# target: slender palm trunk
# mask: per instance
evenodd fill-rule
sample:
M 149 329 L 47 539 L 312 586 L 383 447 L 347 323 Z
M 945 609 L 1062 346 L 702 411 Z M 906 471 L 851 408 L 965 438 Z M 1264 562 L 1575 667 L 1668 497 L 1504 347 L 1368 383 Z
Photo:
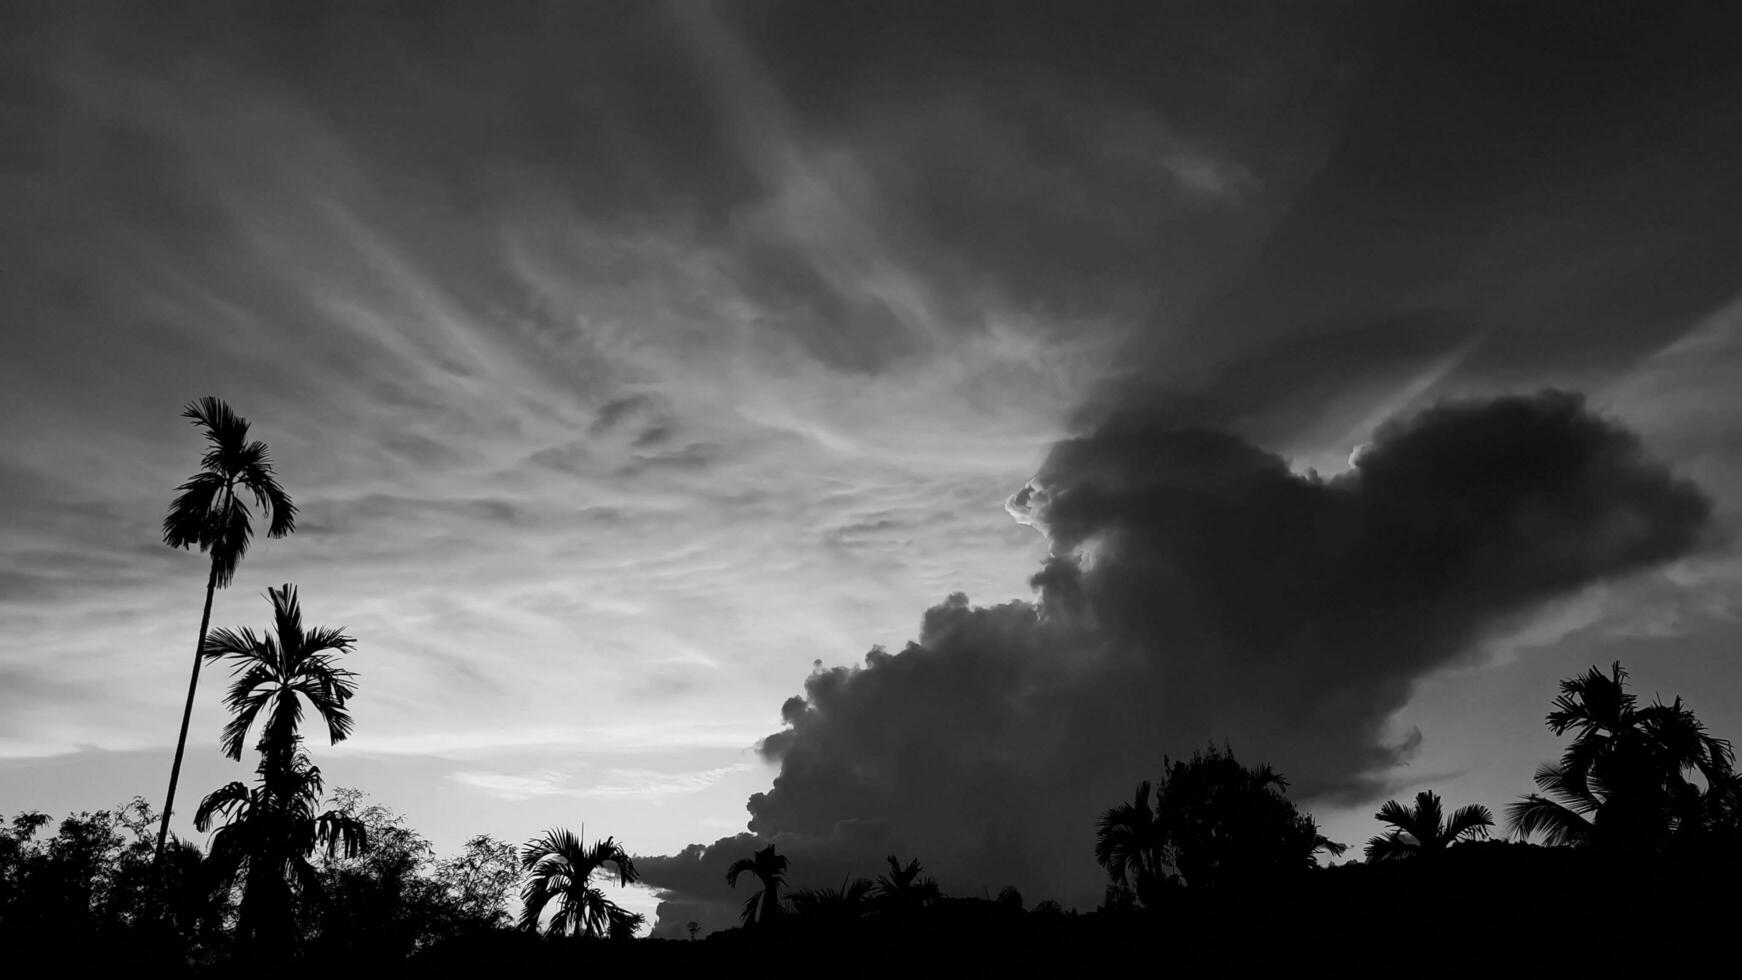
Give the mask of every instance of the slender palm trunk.
M 218 574 L 218 556 L 214 553 L 206 593 L 190 681 L 176 749 L 154 857 L 154 864 L 161 864 L 166 842 L 181 765 L 201 666 L 204 641 L 208 628 Z

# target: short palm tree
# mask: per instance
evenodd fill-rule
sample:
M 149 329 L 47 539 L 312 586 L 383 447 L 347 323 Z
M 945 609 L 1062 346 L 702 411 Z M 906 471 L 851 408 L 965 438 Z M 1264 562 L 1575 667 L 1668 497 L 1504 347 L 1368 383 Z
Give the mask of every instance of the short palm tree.
M 755 876 L 761 886 L 758 891 L 750 895 L 744 906 L 741 921 L 746 925 L 771 921 L 779 912 L 779 890 L 784 884 L 784 875 L 789 863 L 787 858 L 776 853 L 774 844 L 754 852 L 753 857 L 737 859 L 728 869 L 726 879 L 728 886 L 734 888 L 741 874 L 749 873 Z
M 876 887 L 871 880 L 862 877 L 843 881 L 839 888 L 799 889 L 790 894 L 786 900 L 793 914 L 815 925 L 839 925 L 856 920 L 867 912 Z
M 1709 812 L 1735 783 L 1733 750 L 1729 741 L 1711 736 L 1679 697 L 1672 703 L 1639 707 L 1636 696 L 1625 692 L 1626 671 L 1616 662 L 1607 675 L 1594 667 L 1581 676 L 1564 681 L 1546 722 L 1555 734 L 1575 733 L 1558 764 L 1544 764 L 1534 776 L 1541 793 L 1529 794 L 1507 808 L 1511 830 L 1521 836 L 1541 832 L 1548 844 L 1587 844 L 1652 850 L 1683 829 L 1696 829 L 1708 822 Z M 1690 778 L 1697 773 L 1705 783 L 1704 790 Z
M 890 869 L 888 873 L 878 877 L 876 885 L 876 896 L 887 908 L 900 911 L 921 907 L 941 898 L 941 892 L 935 880 L 928 876 L 922 877 L 923 869 L 917 858 L 903 866 L 895 855 L 888 855 L 886 859 Z
M 270 453 L 264 442 L 248 440 L 249 423 L 218 398 L 208 396 L 186 405 L 182 415 L 202 430 L 209 444 L 198 472 L 181 485 L 162 526 L 163 541 L 175 548 L 197 547 L 211 559 L 198 640 L 153 861 L 162 860 L 197 686 L 215 589 L 229 585 L 253 535 L 252 518 L 246 499 L 251 497 L 268 521 L 267 537 L 282 538 L 294 530 L 296 507 L 274 477 Z
M 1095 849 L 1096 859 L 1107 872 L 1113 885 L 1130 888 L 1147 902 L 1166 874 L 1167 834 L 1150 803 L 1152 784 L 1146 780 L 1138 783 L 1133 800 L 1110 808 L 1104 812 L 1098 823 Z
M 210 828 L 215 817 L 224 817 L 224 824 L 213 833 L 209 858 L 226 893 L 238 880 L 241 884 L 237 937 L 265 953 L 283 953 L 293 944 L 297 898 L 317 898 L 321 891 L 319 875 L 308 859 L 322 849 L 330 856 L 354 857 L 368 845 L 363 823 L 338 811 L 316 814 L 323 790 L 320 771 L 294 743 L 287 765 L 263 755 L 255 788 L 235 781 L 206 796 L 196 812 L 196 828 L 203 832 Z
M 572 831 L 558 828 L 526 843 L 522 853 L 522 867 L 528 877 L 522 889 L 523 906 L 520 921 L 521 929 L 535 933 L 547 909 L 554 909 L 546 934 L 604 936 L 631 936 L 645 920 L 608 899 L 596 879 L 614 877 L 620 887 L 636 882 L 639 878 L 627 851 L 610 836 L 587 847 Z M 601 875 L 608 865 L 615 874 Z
M 1386 801 L 1376 814 L 1377 819 L 1393 827 L 1389 832 L 1373 837 L 1366 846 L 1365 855 L 1369 861 L 1390 859 L 1442 852 L 1454 844 L 1466 839 L 1485 836 L 1494 823 L 1492 812 L 1485 806 L 1473 804 L 1460 807 L 1446 820 L 1440 798 L 1432 791 L 1418 792 L 1413 809 L 1393 800 Z

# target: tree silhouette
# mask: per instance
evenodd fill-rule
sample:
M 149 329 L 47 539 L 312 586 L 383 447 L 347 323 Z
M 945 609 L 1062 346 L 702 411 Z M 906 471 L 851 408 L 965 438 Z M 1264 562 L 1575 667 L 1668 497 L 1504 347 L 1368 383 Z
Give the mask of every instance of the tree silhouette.
M 876 883 L 876 896 L 886 908 L 896 911 L 908 911 L 922 907 L 935 901 L 942 895 L 935 880 L 928 876 L 922 877 L 923 869 L 917 858 L 903 866 L 895 855 L 888 855 L 886 859 L 890 869 L 889 873 L 879 876 Z
M 251 497 L 268 520 L 268 537 L 281 538 L 294 531 L 296 507 L 275 478 L 267 444 L 248 440 L 249 423 L 217 397 L 208 396 L 189 403 L 181 414 L 202 430 L 210 446 L 200 461 L 200 470 L 180 486 L 161 527 L 165 544 L 178 548 L 196 547 L 210 556 L 210 566 L 196 650 L 153 861 L 162 860 L 203 656 L 215 589 L 229 585 L 253 535 L 251 512 L 244 497 Z
M 1523 836 L 1541 832 L 1550 845 L 1594 845 L 1629 850 L 1656 850 L 1679 832 L 1696 832 L 1736 811 L 1737 781 L 1731 742 L 1712 736 L 1680 699 L 1639 708 L 1636 696 L 1625 691 L 1626 672 L 1617 661 L 1606 676 L 1595 666 L 1579 677 L 1564 680 L 1545 722 L 1556 735 L 1575 734 L 1558 764 L 1543 764 L 1534 776 L 1541 793 L 1528 794 L 1507 808 L 1511 832 Z M 1704 787 L 1692 780 L 1697 773 Z
M 232 680 L 224 702 L 233 715 L 221 733 L 223 754 L 239 760 L 250 729 L 265 716 L 255 748 L 260 754 L 255 788 L 235 781 L 205 797 L 196 814 L 196 828 L 205 832 L 219 815 L 227 822 L 213 837 L 212 856 L 223 880 L 243 882 L 237 929 L 245 941 L 274 952 L 290 945 L 297 895 L 320 895 L 320 881 L 308 859 L 319 849 L 353 855 L 367 844 L 362 823 L 339 811 L 316 814 L 322 794 L 321 771 L 309 763 L 298 729 L 307 703 L 325 724 L 332 744 L 344 740 L 353 726 L 346 704 L 355 691 L 354 674 L 336 663 L 335 654 L 351 652 L 354 640 L 338 628 L 305 628 L 295 585 L 267 590 L 274 612 L 274 632 L 259 636 L 249 628 L 213 630 L 201 650 L 206 659 L 230 661 Z
M 438 862 L 433 875 L 462 921 L 490 927 L 509 924 L 511 920 L 506 907 L 506 898 L 520 877 L 520 859 L 515 847 L 486 835 L 477 835 L 467 840 L 460 855 Z
M 876 886 L 871 880 L 861 877 L 843 881 L 839 888 L 810 888 L 795 890 L 786 900 L 789 908 L 795 916 L 813 925 L 821 927 L 837 926 L 859 919 L 869 910 Z
M 1418 792 L 1414 808 L 1407 808 L 1395 800 L 1386 801 L 1375 815 L 1378 820 L 1391 825 L 1395 829 L 1370 839 L 1365 849 L 1365 857 L 1371 861 L 1438 853 L 1463 839 L 1486 836 L 1488 828 L 1494 825 L 1493 815 L 1487 807 L 1475 804 L 1460 807 L 1446 821 L 1440 798 L 1431 791 Z
M 754 853 L 753 857 L 737 859 L 726 872 L 726 883 L 734 889 L 740 874 L 747 873 L 754 875 L 761 886 L 759 890 L 750 895 L 744 906 L 740 920 L 746 925 L 771 921 L 780 911 L 778 891 L 784 884 L 784 875 L 789 863 L 787 858 L 776 853 L 774 845 L 770 844 Z
M 1193 888 L 1254 884 L 1313 868 L 1320 850 L 1339 856 L 1347 847 L 1325 839 L 1310 816 L 1300 813 L 1284 794 L 1287 780 L 1266 765 L 1250 770 L 1239 763 L 1230 750 L 1217 750 L 1213 745 L 1186 761 L 1168 761 L 1166 773 L 1155 787 L 1154 830 L 1165 842 L 1161 866 L 1172 870 L 1168 877 Z
M 639 879 L 628 852 L 611 836 L 587 846 L 570 830 L 558 828 L 528 842 L 522 850 L 522 868 L 528 877 L 522 889 L 523 906 L 519 924 L 521 929 L 535 933 L 547 908 L 555 909 L 546 930 L 548 935 L 629 936 L 643 923 L 644 917 L 624 909 L 608 899 L 594 878 L 614 876 L 619 886 L 627 886 Z M 604 872 L 608 865 L 615 874 Z
M 322 849 L 329 855 L 355 856 L 368 845 L 362 823 L 335 810 L 316 814 L 322 795 L 322 775 L 301 750 L 299 737 L 294 739 L 288 762 L 263 754 L 258 770 L 258 785 L 252 788 L 235 781 L 204 797 L 196 813 L 196 827 L 204 833 L 218 816 L 226 822 L 213 833 L 209 858 L 225 888 L 240 880 L 237 933 L 240 940 L 267 955 L 284 955 L 294 943 L 297 899 L 317 899 L 322 892 L 319 876 L 309 858 Z
M 1150 803 L 1152 788 L 1150 781 L 1138 782 L 1133 800 L 1107 809 L 1098 822 L 1095 849 L 1096 859 L 1107 872 L 1113 884 L 1130 889 L 1146 904 L 1152 904 L 1168 872 L 1165 862 L 1167 836 Z

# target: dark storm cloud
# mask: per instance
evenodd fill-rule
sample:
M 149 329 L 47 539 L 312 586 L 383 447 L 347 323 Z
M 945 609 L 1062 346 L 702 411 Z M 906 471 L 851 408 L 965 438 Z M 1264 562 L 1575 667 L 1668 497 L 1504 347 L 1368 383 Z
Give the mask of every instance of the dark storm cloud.
M 860 668 L 817 669 L 781 712 L 788 727 L 764 740 L 762 753 L 782 766 L 771 790 L 750 798 L 750 830 L 814 861 L 794 868 L 807 881 L 872 866 L 883 852 L 918 853 L 948 886 L 971 889 L 1014 883 L 1025 891 L 1081 902 L 1093 896 L 1097 877 L 1088 846 L 1095 814 L 1172 755 L 1227 737 L 1243 757 L 1275 763 L 1305 800 L 1361 801 L 1386 791 L 1389 770 L 1408 759 L 1420 736 L 1386 731 L 1418 678 L 1467 654 L 1481 637 L 1548 599 L 1690 553 L 1706 533 L 1711 504 L 1700 490 L 1648 457 L 1632 433 L 1588 411 L 1578 395 L 1550 390 L 1536 396 L 1451 402 L 1381 425 L 1350 471 L 1329 479 L 1292 472 L 1286 461 L 1228 434 L 1124 417 L 1056 447 L 1034 480 L 1011 500 L 1012 511 L 1048 533 L 1053 555 L 1034 579 L 1040 600 L 976 608 L 958 594 L 925 614 L 918 639 L 897 655 L 874 649 Z M 642 864 L 647 879 L 680 903 L 721 896 L 709 877 L 751 843 L 741 838 Z M 710 887 L 692 894 L 690 876 Z

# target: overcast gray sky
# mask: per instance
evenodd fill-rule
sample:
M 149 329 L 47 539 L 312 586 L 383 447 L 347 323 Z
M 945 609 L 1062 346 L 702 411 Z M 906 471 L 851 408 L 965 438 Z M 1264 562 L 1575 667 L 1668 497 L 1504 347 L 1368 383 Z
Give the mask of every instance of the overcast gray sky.
M 356 736 L 313 752 L 332 784 L 361 786 L 447 849 L 479 831 L 518 841 L 557 824 L 622 838 L 687 918 L 724 923 L 716 863 L 745 842 L 653 860 L 754 829 L 791 850 L 800 884 L 903 846 L 961 892 L 1016 883 L 1027 896 L 1093 904 L 1092 815 L 1209 737 L 1278 764 L 1333 837 L 1359 844 L 1378 800 L 1422 788 L 1500 808 L 1558 748 L 1541 723 L 1558 678 L 1620 658 L 1642 694 L 1683 695 L 1720 736 L 1742 735 L 1735 523 L 1742 468 L 1742 183 L 1737 14 L 1695 4 L 748 3 L 237 4 L 7 4 L 0 26 L 0 809 L 62 812 L 162 796 L 198 616 L 204 560 L 159 543 L 161 513 L 201 450 L 180 406 L 216 393 L 252 421 L 302 512 L 294 537 L 257 544 L 213 610 L 216 625 L 264 625 L 267 586 L 297 582 L 308 618 L 357 635 Z M 209 673 L 196 708 L 180 808 L 247 768 L 218 757 L 219 676 Z

